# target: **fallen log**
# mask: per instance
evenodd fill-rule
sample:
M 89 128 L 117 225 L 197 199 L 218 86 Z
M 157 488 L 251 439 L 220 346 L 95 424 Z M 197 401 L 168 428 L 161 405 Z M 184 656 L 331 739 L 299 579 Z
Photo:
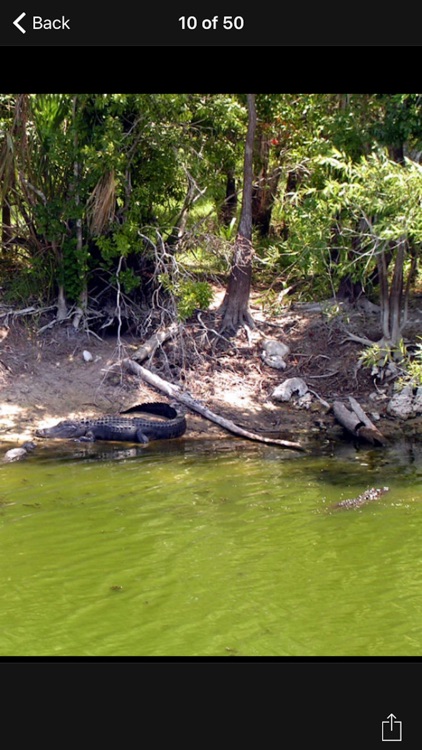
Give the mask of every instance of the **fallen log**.
M 129 358 L 125 358 L 122 363 L 128 370 L 137 375 L 150 385 L 156 388 L 171 398 L 173 398 L 182 403 L 190 409 L 198 413 L 205 418 L 217 424 L 230 432 L 239 436 L 250 440 L 278 446 L 289 449 L 301 451 L 305 451 L 305 449 L 300 443 L 264 437 L 244 429 L 227 419 L 216 414 L 198 402 L 186 393 L 181 390 L 179 386 L 172 384 L 135 362 Z
M 142 345 L 133 353 L 131 358 L 139 363 L 148 357 L 152 357 L 158 347 L 165 341 L 177 333 L 179 329 L 179 325 L 173 322 L 169 327 L 163 330 L 155 333 Z
M 353 410 L 349 410 L 343 403 L 336 401 L 333 404 L 333 413 L 338 422 L 351 434 L 357 438 L 365 440 L 373 445 L 387 445 L 387 439 L 369 419 L 358 403 L 353 397 L 349 397 L 349 401 Z

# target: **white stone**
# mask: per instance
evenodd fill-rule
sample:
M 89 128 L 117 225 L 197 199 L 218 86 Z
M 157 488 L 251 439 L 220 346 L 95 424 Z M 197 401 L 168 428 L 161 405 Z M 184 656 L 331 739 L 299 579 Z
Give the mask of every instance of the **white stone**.
M 290 352 L 290 348 L 285 344 L 276 340 L 269 339 L 263 342 L 263 348 L 266 354 L 270 356 L 278 356 L 283 357 L 287 356 Z
M 411 385 L 407 385 L 400 391 L 395 394 L 387 405 L 387 412 L 389 415 L 403 419 L 407 419 L 415 415 L 413 389 Z
M 261 356 L 264 363 L 269 366 L 273 368 L 282 370 L 286 369 L 286 363 L 283 358 L 274 355 L 269 357 L 264 351 Z
M 85 362 L 89 362 L 93 360 L 93 356 L 92 355 L 88 350 L 84 350 L 83 353 L 83 358 Z
M 276 340 L 269 339 L 263 342 L 263 349 L 261 357 L 265 364 L 276 369 L 286 369 L 286 364 L 284 360 L 290 352 L 289 347 L 285 344 Z
M 8 462 L 14 461 L 19 459 L 26 455 L 27 451 L 23 448 L 15 448 L 7 451 L 3 457 L 3 461 Z
M 272 398 L 277 401 L 289 401 L 293 394 L 296 394 L 300 397 L 304 396 L 308 391 L 308 387 L 303 379 L 299 378 L 289 378 L 274 389 L 272 396 Z
M 415 416 L 422 413 L 422 387 L 418 387 L 416 394 L 414 396 L 414 400 L 413 407 L 415 415 Z
M 312 396 L 310 392 L 309 391 L 299 398 L 297 403 L 298 407 L 308 409 L 308 411 L 311 407 L 312 401 Z

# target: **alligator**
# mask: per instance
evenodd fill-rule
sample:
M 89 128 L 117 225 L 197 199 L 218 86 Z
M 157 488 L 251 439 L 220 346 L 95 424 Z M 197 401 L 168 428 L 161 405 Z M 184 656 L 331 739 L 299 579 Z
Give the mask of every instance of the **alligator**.
M 173 407 L 161 402 L 140 404 L 126 411 L 138 411 L 166 418 L 166 421 L 137 417 L 107 416 L 62 421 L 55 425 L 37 430 L 36 436 L 44 438 L 73 438 L 81 441 L 92 442 L 96 440 L 121 441 L 140 443 L 147 443 L 152 440 L 176 438 L 181 436 L 185 433 L 187 425 L 185 416 L 178 413 Z
M 383 487 L 381 488 L 371 488 L 365 491 L 360 495 L 356 497 L 343 500 L 333 505 L 331 509 L 344 509 L 357 508 L 367 503 L 378 499 L 384 494 L 389 491 L 389 487 Z

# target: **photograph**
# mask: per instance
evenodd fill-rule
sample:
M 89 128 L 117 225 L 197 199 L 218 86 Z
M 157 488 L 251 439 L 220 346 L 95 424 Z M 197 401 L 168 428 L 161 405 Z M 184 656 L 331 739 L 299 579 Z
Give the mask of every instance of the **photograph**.
M 294 717 L 296 746 L 314 736 L 321 710 L 331 709 L 325 745 L 348 737 L 401 742 L 417 735 L 416 691 L 422 651 L 422 556 L 419 545 L 422 504 L 422 96 L 406 68 L 405 48 L 379 47 L 377 70 L 367 70 L 370 49 L 363 47 L 276 45 L 274 25 L 264 46 L 261 15 L 254 38 L 250 14 L 175 10 L 160 42 L 156 23 L 148 43 L 134 41 L 134 23 L 124 46 L 120 16 L 113 43 L 110 16 L 95 40 L 87 20 L 78 43 L 77 14 L 32 15 L 30 6 L 14 9 L 0 35 L 4 74 L 0 92 L 0 666 L 50 671 L 62 664 L 64 682 L 72 667 L 80 667 L 85 690 L 93 674 L 117 690 L 119 669 L 142 676 L 152 695 L 165 684 L 163 703 L 175 701 L 183 678 L 194 701 L 217 668 L 223 697 L 246 694 L 246 704 L 263 699 L 275 721 L 273 681 L 279 679 L 287 710 Z M 352 706 L 360 698 L 359 716 L 348 730 Z

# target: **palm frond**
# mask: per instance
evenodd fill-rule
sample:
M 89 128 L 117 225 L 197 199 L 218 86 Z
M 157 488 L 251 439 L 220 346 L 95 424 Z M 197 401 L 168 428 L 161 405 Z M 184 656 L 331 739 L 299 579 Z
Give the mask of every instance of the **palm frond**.
M 115 174 L 113 170 L 104 174 L 98 181 L 89 198 L 87 205 L 87 214 L 88 224 L 91 234 L 96 235 L 102 233 L 105 228 L 110 224 L 114 217 L 116 202 L 116 183 Z

